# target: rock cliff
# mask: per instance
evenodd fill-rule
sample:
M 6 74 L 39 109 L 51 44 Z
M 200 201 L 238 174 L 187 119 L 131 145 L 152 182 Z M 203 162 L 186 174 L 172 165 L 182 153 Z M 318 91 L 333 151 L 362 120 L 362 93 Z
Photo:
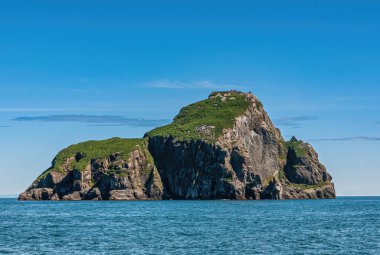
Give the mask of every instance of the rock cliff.
M 112 138 L 112 139 L 101 141 L 90 141 L 71 146 L 60 152 L 52 162 L 52 166 L 36 179 L 30 187 L 18 197 L 21 200 L 105 200 L 156 199 L 162 198 L 162 188 L 160 178 L 151 156 L 147 149 L 146 139 L 128 139 Z
M 287 142 L 283 138 L 279 130 L 274 126 L 258 98 L 252 94 L 234 91 L 214 92 L 207 99 L 182 108 L 171 124 L 157 128 L 147 133 L 143 139 L 123 139 L 115 138 L 103 141 L 92 141 L 71 146 L 59 153 L 53 161 L 52 166 L 46 171 L 23 193 L 19 195 L 19 200 L 40 200 L 119 199 L 125 200 L 138 199 L 286 199 L 335 198 L 335 190 L 331 177 L 318 159 L 318 155 L 310 145 L 294 138 Z

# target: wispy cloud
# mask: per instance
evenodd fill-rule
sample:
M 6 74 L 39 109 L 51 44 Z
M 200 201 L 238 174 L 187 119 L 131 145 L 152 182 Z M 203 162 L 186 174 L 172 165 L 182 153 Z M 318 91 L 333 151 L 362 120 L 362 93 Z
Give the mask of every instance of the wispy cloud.
M 8 128 L 12 126 L 4 125 L 0 125 L 0 128 Z
M 53 112 L 76 111 L 86 111 L 95 110 L 93 109 L 73 108 L 32 108 L 34 107 L 26 108 L 15 108 L 9 107 L 11 108 L 0 108 L 0 112 Z
M 277 119 L 274 120 L 274 123 L 278 126 L 285 126 L 287 127 L 298 128 L 304 124 L 304 122 L 316 120 L 320 119 L 319 118 L 318 116 L 298 116 L 296 117 L 285 117 Z
M 121 116 L 107 115 L 47 115 L 45 116 L 29 116 L 17 117 L 11 120 L 14 121 L 23 121 L 32 122 L 30 121 L 39 122 L 69 122 L 86 123 L 92 126 L 119 126 L 142 127 L 154 127 L 165 124 L 169 120 L 161 119 L 155 119 L 133 118 L 129 118 Z
M 197 88 L 202 89 L 239 89 L 242 87 L 237 85 L 229 84 L 221 84 L 215 83 L 211 81 L 205 80 L 201 80 L 188 82 L 184 82 L 176 80 L 163 79 L 161 80 L 156 80 L 147 82 L 142 85 L 145 87 L 156 88 L 177 89 L 193 89 Z
M 361 136 L 357 136 L 356 137 L 352 137 L 334 138 L 330 138 L 314 139 L 308 140 L 311 141 L 380 141 L 380 137 L 375 137 Z

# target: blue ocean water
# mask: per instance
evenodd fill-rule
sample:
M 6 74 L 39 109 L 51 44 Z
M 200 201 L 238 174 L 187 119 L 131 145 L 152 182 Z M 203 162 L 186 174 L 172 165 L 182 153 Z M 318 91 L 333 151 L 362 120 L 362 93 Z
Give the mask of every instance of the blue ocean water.
M 341 197 L 333 200 L 252 201 L 113 201 L 31 202 L 19 202 L 14 199 L 0 199 L 0 254 L 380 254 L 380 197 Z

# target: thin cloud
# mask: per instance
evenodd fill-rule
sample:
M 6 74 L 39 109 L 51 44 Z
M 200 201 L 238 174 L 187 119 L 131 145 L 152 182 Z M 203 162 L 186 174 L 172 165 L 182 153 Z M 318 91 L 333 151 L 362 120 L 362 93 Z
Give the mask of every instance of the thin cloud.
M 17 117 L 11 120 L 13 121 L 32 122 L 67 122 L 86 123 L 92 126 L 119 126 L 142 127 L 156 127 L 165 124 L 169 121 L 165 119 L 155 119 L 133 118 L 127 118 L 122 116 L 106 115 L 47 115 L 45 116 L 29 116 Z
M 380 137 L 376 137 L 360 136 L 355 136 L 357 137 L 353 137 L 335 138 L 330 138 L 314 139 L 308 140 L 311 141 L 380 141 Z
M 8 128 L 12 126 L 4 125 L 0 125 L 0 128 Z
M 304 122 L 317 120 L 320 118 L 317 116 L 298 116 L 296 117 L 285 117 L 277 119 L 274 120 L 274 123 L 278 126 L 283 126 L 288 127 L 297 128 L 301 127 L 304 123 Z
M 0 108 L 0 112 L 54 112 L 73 111 L 82 111 L 87 110 L 85 111 L 94 110 L 94 109 L 73 108 Z
M 156 80 L 144 83 L 143 86 L 145 87 L 156 88 L 177 89 L 197 89 L 195 88 L 202 89 L 238 89 L 242 87 L 236 85 L 230 84 L 218 84 L 211 81 L 206 80 L 202 80 L 187 82 L 178 81 L 176 80 L 163 79 L 161 80 Z

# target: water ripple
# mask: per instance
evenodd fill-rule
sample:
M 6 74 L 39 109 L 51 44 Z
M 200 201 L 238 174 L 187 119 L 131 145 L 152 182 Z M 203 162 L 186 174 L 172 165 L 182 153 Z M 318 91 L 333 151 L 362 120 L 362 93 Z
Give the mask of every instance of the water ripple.
M 380 254 L 380 197 L 350 197 L 333 200 L 274 201 L 136 201 L 114 202 L 110 201 L 94 202 L 89 201 L 63 202 L 19 202 L 12 199 L 0 199 L 0 254 L 179 254 Z

